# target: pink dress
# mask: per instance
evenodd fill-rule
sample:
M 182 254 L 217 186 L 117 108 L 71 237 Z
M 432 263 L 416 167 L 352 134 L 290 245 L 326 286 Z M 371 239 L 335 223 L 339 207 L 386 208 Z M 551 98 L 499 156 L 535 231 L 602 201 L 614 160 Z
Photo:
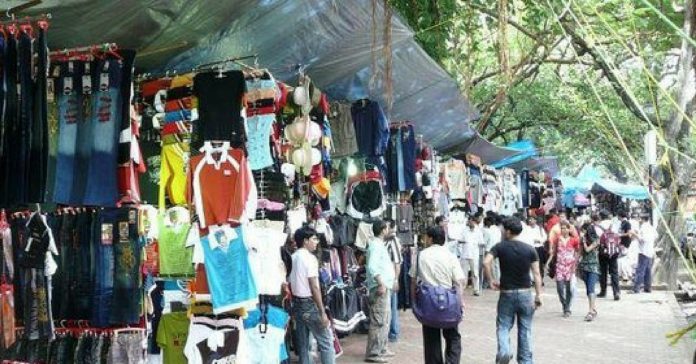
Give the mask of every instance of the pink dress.
M 576 267 L 578 260 L 576 253 L 579 243 L 577 238 L 571 237 L 567 239 L 560 237 L 557 243 L 556 250 L 556 274 L 555 279 L 558 281 L 570 281 L 575 272 Z

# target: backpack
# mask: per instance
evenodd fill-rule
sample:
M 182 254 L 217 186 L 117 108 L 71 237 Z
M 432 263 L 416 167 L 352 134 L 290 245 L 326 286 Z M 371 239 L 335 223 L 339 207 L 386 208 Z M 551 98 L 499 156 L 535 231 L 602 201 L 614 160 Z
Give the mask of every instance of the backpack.
M 620 240 L 620 236 L 611 229 L 605 229 L 598 225 L 598 226 L 603 232 L 600 238 L 600 254 L 605 257 L 614 258 L 619 256 L 622 252 Z

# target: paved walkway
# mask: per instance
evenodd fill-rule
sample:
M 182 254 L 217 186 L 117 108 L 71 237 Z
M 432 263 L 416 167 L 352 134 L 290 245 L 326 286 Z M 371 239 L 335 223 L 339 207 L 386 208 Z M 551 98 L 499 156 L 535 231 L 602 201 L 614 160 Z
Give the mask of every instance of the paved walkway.
M 598 363 L 616 364 L 623 363 L 660 364 L 690 364 L 696 345 L 688 336 L 673 348 L 669 346 L 665 335 L 686 323 L 684 316 L 679 309 L 672 293 L 662 291 L 637 295 L 623 293 L 621 301 L 616 302 L 611 299 L 599 299 L 597 320 L 591 323 L 583 322 L 587 309 L 587 300 L 581 283 L 575 296 L 573 317 L 566 319 L 562 318 L 560 303 L 557 298 L 555 287 L 547 285 L 543 296 L 544 305 L 535 316 L 533 331 L 534 341 L 534 356 L 536 364 L 575 364 Z M 482 297 L 474 297 L 467 293 L 465 318 L 460 328 L 463 345 L 462 363 L 493 363 L 496 350 L 495 324 L 497 292 L 487 291 Z M 402 341 L 390 348 L 399 355 L 390 362 L 402 364 L 423 363 L 421 328 L 410 311 L 400 313 L 402 325 Z M 342 340 L 345 355 L 337 359 L 338 363 L 363 363 L 367 335 L 356 334 Z M 512 337 L 517 338 L 513 328 Z

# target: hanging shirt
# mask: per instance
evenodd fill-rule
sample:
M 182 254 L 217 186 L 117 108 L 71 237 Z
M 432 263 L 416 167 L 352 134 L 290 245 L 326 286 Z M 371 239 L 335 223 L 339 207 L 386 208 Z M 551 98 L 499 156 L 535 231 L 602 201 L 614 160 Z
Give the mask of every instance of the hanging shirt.
M 159 253 L 159 268 L 160 274 L 165 275 L 181 276 L 192 275 L 194 272 L 192 261 L 192 254 L 193 249 L 186 247 L 187 238 L 191 227 L 188 211 L 180 207 L 178 208 L 174 207 L 158 217 L 159 233 L 158 245 Z
M 249 252 L 249 259 L 256 286 L 259 294 L 266 295 L 281 295 L 281 285 L 285 282 L 285 267 L 281 257 L 281 249 L 285 243 L 287 238 L 287 234 L 273 229 L 256 227 L 251 226 L 244 230 L 245 238 Z
M 243 73 L 237 70 L 222 73 L 222 77 L 218 77 L 218 72 L 206 72 L 197 74 L 194 79 L 194 93 L 199 99 L 198 107 L 199 121 L 194 131 L 197 130 L 201 140 L 206 141 L 218 140 L 231 142 L 233 147 L 242 147 L 246 140 L 242 112 L 242 102 L 246 89 L 246 85 Z
M 201 238 L 200 243 L 203 249 L 205 258 L 205 270 L 211 295 L 214 313 L 219 314 L 241 308 L 253 308 L 258 302 L 258 294 L 249 262 L 247 247 L 244 242 L 242 227 L 232 228 L 228 225 L 220 226 L 210 226 L 208 235 Z
M 358 148 L 355 129 L 351 115 L 351 105 L 349 104 L 336 102 L 331 104 L 331 110 L 332 114 L 330 120 L 332 135 L 332 140 L 333 150 L 332 157 L 342 157 L 352 155 L 358 151 Z
M 241 319 L 232 318 L 216 319 L 203 316 L 199 317 L 194 316 L 191 320 L 188 336 L 184 349 L 184 353 L 188 360 L 188 364 L 200 364 L 233 362 L 244 363 L 248 362 L 249 356 L 249 350 L 247 342 L 246 333 Z
M 244 153 L 241 149 L 224 149 L 216 150 L 204 147 L 204 154 L 192 157 L 190 161 L 187 196 L 194 206 L 202 229 L 212 224 L 241 223 L 244 219 L 255 215 L 256 207 L 256 187 Z M 220 153 L 216 158 L 215 153 Z
M 359 152 L 365 157 L 382 156 L 386 149 L 389 137 L 389 133 L 388 122 L 380 106 L 377 102 L 369 100 L 361 100 L 352 104 L 351 111 Z
M 262 169 L 273 165 L 273 160 L 270 147 L 270 137 L 272 125 L 275 121 L 275 114 L 263 115 L 250 117 L 245 120 L 245 129 L 247 133 L 247 139 L 248 160 L 251 170 L 257 170 Z
M 184 348 L 186 343 L 189 330 L 189 320 L 186 312 L 177 312 L 173 313 L 164 314 L 160 320 L 157 332 L 157 343 L 162 350 L 163 362 L 169 364 L 187 364 L 187 360 L 184 354 Z
M 289 321 L 289 316 L 287 312 L 280 308 L 269 305 L 265 305 L 265 307 L 255 309 L 248 312 L 248 316 L 244 320 L 244 326 L 250 349 L 254 354 L 250 360 L 249 364 L 275 364 L 288 359 L 288 355 L 285 343 L 286 328 Z M 262 325 L 262 318 L 266 320 L 266 325 Z
M 453 159 L 444 164 L 444 179 L 449 191 L 449 195 L 450 199 L 467 199 L 469 187 L 468 184 L 468 176 L 467 169 L 463 161 Z

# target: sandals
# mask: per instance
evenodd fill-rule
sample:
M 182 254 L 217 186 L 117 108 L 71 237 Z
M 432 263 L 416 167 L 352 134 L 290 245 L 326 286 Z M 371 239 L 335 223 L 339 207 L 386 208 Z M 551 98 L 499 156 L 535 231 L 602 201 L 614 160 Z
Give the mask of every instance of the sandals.
M 590 322 L 594 320 L 597 316 L 597 312 L 596 310 L 592 310 L 594 311 L 588 313 L 585 317 L 585 321 Z

